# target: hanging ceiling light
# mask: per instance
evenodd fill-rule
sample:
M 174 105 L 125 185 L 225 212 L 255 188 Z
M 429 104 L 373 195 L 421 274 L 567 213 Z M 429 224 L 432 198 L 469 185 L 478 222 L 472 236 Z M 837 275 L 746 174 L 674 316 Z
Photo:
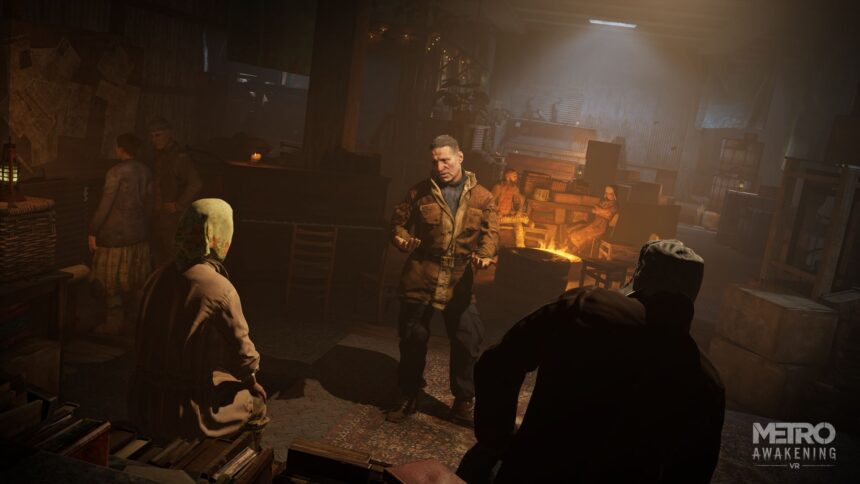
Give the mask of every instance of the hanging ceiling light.
M 617 27 L 629 28 L 633 29 L 637 27 L 637 24 L 623 22 L 603 20 L 599 19 L 589 19 L 590 24 L 599 25 Z

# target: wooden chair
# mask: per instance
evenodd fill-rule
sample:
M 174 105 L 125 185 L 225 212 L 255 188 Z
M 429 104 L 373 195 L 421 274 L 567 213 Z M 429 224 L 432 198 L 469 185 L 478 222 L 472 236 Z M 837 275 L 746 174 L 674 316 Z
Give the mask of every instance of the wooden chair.
M 359 307 L 363 301 L 370 301 L 373 305 L 373 322 L 377 323 L 382 320 L 384 311 L 384 287 L 386 262 L 389 244 L 387 231 L 382 231 L 378 250 L 381 257 L 376 264 L 372 267 L 357 273 L 357 290 L 354 302 L 353 312 L 360 320 L 363 316 Z
M 548 247 L 553 242 L 557 228 L 548 224 L 535 224 L 535 227 L 526 226 L 524 227 L 525 237 L 525 247 Z
M 286 301 L 286 306 L 288 317 L 292 316 L 297 302 L 309 300 L 309 296 L 314 295 L 321 303 L 323 320 L 328 322 L 330 314 L 330 299 L 338 231 L 336 227 L 330 227 L 303 225 L 295 225 L 293 232 L 291 244 L 287 278 Z
M 642 245 L 655 235 L 663 239 L 675 238 L 677 231 L 677 227 L 680 210 L 680 205 L 662 205 L 647 203 L 628 202 L 622 205 L 618 217 L 617 223 L 609 230 L 604 235 L 596 244 L 599 258 L 609 260 L 625 260 L 636 261 Z
M 631 263 L 628 261 L 613 261 L 601 259 L 595 259 L 587 257 L 583 257 L 580 275 L 579 287 L 583 287 L 585 283 L 586 277 L 593 279 L 595 287 L 601 287 L 609 289 L 616 286 L 619 288 L 623 286 L 628 278 L 631 274 Z

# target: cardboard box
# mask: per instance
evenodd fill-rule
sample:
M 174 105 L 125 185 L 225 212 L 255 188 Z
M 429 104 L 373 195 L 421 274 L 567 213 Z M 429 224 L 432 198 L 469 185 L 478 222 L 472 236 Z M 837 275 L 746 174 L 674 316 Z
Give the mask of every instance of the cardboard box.
M 818 368 L 800 365 L 777 363 L 741 347 L 719 336 L 715 336 L 711 341 L 709 355 L 711 361 L 717 369 L 725 387 L 727 400 L 735 402 L 747 410 L 758 415 L 774 418 L 788 418 L 803 414 L 805 398 L 804 394 L 812 387 L 816 378 L 820 372 Z
M 725 292 L 718 325 L 718 333 L 725 338 L 774 362 L 813 365 L 826 363 L 829 358 L 837 325 L 837 313 L 831 309 L 806 298 L 732 285 Z

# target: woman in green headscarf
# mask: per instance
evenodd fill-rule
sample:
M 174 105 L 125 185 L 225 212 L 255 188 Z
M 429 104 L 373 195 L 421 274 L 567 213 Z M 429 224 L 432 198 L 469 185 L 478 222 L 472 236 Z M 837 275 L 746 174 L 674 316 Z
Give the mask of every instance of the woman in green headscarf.
M 227 254 L 232 240 L 233 230 L 232 208 L 223 200 L 211 198 L 196 200 L 180 221 L 175 240 L 176 264 L 178 269 L 183 272 L 195 264 L 204 263 L 212 265 L 218 272 L 227 277 L 226 272 L 222 264 Z
M 179 436 L 187 438 L 229 436 L 248 427 L 259 432 L 265 424 L 265 390 L 256 380 L 260 357 L 251 339 L 238 294 L 228 278 L 222 263 L 229 249 L 233 232 L 232 208 L 221 199 L 202 199 L 194 202 L 183 215 L 176 237 L 176 259 L 155 272 L 146 285 L 143 304 L 139 318 L 136 343 L 136 365 L 129 398 L 129 415 L 141 432 L 163 442 Z

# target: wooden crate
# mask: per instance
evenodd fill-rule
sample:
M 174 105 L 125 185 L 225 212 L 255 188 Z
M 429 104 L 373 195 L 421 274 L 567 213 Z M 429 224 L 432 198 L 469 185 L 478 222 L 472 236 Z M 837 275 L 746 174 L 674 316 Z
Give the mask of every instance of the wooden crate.
M 721 336 L 774 362 L 811 365 L 826 363 L 829 359 L 839 316 L 831 309 L 806 298 L 741 287 L 734 285 L 726 289 L 717 329 Z
M 710 343 L 709 355 L 710 359 L 718 371 L 725 386 L 727 399 L 740 405 L 746 410 L 758 415 L 774 418 L 789 418 L 804 413 L 804 394 L 809 391 L 820 372 L 814 367 L 774 362 L 719 336 L 715 336 Z
M 568 189 L 569 182 L 565 180 L 561 180 L 553 178 L 551 182 L 551 186 L 550 188 L 552 192 L 566 192 Z
M 555 192 L 551 194 L 551 199 L 553 202 L 560 203 L 576 205 L 583 205 L 583 195 L 579 194 L 563 193 Z
M 551 189 L 552 184 L 552 176 L 542 173 L 527 171 L 523 173 L 523 192 L 525 196 L 531 196 L 537 188 Z
M 582 205 L 587 205 L 592 206 L 598 204 L 600 201 L 600 197 L 594 196 L 584 195 L 582 199 Z

